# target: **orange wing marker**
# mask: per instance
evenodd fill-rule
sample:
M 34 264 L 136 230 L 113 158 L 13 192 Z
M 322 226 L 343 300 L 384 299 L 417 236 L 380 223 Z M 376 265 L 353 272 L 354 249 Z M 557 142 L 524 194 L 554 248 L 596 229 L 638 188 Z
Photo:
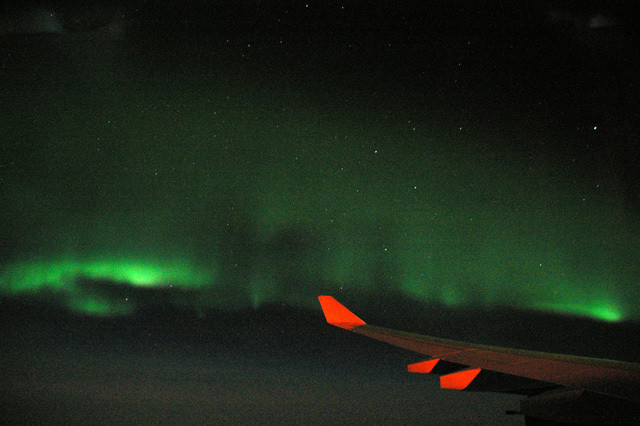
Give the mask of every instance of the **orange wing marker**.
M 335 326 L 349 330 L 362 325 L 367 324 L 350 311 L 331 296 L 318 296 L 323 312 L 328 323 Z
M 477 368 L 475 369 L 469 369 L 460 371 L 453 373 L 440 376 L 440 385 L 442 389 L 447 389 L 462 390 L 466 388 L 476 377 L 480 373 L 481 369 Z
M 439 359 L 434 359 L 411 364 L 407 368 L 408 372 L 417 373 L 430 373 L 439 361 Z

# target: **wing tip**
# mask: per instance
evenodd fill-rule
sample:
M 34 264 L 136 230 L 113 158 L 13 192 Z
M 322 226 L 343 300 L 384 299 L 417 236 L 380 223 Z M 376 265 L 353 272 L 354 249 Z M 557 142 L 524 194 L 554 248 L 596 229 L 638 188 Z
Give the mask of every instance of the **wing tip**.
M 366 323 L 350 311 L 331 296 L 325 295 L 321 296 L 318 296 L 319 301 L 327 322 L 332 325 L 342 328 L 350 330 L 356 327 L 367 324 Z

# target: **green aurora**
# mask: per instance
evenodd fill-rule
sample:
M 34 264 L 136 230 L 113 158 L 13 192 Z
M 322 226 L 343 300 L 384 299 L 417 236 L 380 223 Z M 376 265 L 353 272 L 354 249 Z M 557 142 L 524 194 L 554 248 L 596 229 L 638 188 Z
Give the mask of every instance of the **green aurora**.
M 88 314 L 121 315 L 135 311 L 135 302 L 89 290 L 77 284 L 81 279 L 108 280 L 127 286 L 154 288 L 176 287 L 194 291 L 174 302 L 201 307 L 233 308 L 277 301 L 312 307 L 319 292 L 348 290 L 368 294 L 400 294 L 427 302 L 459 306 L 510 306 L 582 316 L 609 321 L 640 319 L 640 307 L 637 219 L 626 207 L 616 176 L 603 167 L 578 161 L 567 151 L 546 155 L 535 149 L 548 139 L 565 137 L 554 133 L 506 131 L 498 126 L 468 131 L 470 118 L 427 109 L 409 112 L 384 104 L 369 108 L 334 91 L 296 92 L 280 86 L 267 88 L 249 71 L 236 77 L 196 73 L 177 82 L 166 76 L 144 81 L 126 73 L 143 71 L 104 63 L 66 75 L 66 62 L 53 63 L 47 81 L 12 81 L 13 89 L 2 97 L 3 139 L 0 175 L 0 241 L 0 288 L 5 295 L 55 294 L 57 303 Z M 380 100 L 373 96 L 364 103 L 374 106 Z M 71 80 L 81 83 L 68 91 Z

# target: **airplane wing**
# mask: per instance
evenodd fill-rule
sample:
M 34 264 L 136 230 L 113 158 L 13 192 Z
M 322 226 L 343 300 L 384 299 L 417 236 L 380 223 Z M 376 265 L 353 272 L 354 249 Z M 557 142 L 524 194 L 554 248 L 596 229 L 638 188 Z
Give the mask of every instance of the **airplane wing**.
M 439 374 L 441 388 L 472 391 L 487 391 L 519 394 L 528 396 L 520 403 L 520 411 L 508 413 L 524 415 L 526 423 L 548 421 L 572 424 L 640 424 L 640 364 L 608 360 L 514 349 L 469 343 L 403 332 L 367 324 L 331 296 L 319 296 L 319 300 L 326 319 L 329 324 L 427 356 L 427 359 L 408 366 L 408 372 Z

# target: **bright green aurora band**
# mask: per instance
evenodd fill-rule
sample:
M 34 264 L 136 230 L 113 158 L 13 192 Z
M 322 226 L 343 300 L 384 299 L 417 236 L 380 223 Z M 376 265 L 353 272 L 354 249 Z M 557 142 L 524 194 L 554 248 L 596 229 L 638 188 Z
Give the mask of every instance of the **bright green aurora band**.
M 0 176 L 2 234 L 0 287 L 5 294 L 46 297 L 73 310 L 99 315 L 121 315 L 133 312 L 142 300 L 143 289 L 165 290 L 172 303 L 200 308 L 235 308 L 275 301 L 314 307 L 316 294 L 345 290 L 373 294 L 396 294 L 454 306 L 509 306 L 571 314 L 609 321 L 640 318 L 640 304 L 637 232 L 629 225 L 623 197 L 607 170 L 583 171 L 570 157 L 540 155 L 529 149 L 537 143 L 534 136 L 501 150 L 501 132 L 468 133 L 454 125 L 437 127 L 424 111 L 414 115 L 397 114 L 391 122 L 376 112 L 341 110 L 321 103 L 314 107 L 289 94 L 249 93 L 230 86 L 187 89 L 165 82 L 155 85 L 114 89 L 87 84 L 88 95 L 51 87 L 46 99 L 26 89 L 21 103 L 2 113 L 17 120 L 3 126 L 5 164 Z

